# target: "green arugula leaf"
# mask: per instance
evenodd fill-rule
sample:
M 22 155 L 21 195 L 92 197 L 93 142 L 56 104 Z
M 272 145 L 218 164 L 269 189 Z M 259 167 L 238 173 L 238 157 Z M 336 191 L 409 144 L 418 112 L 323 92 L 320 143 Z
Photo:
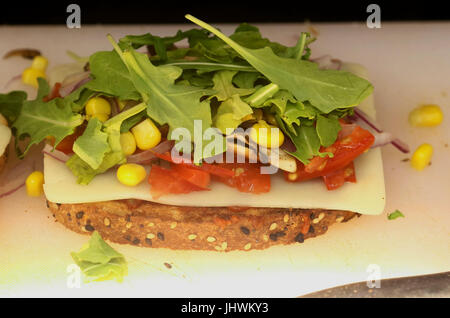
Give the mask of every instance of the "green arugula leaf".
M 341 129 L 341 126 L 337 117 L 331 116 L 326 117 L 321 115 L 317 115 L 316 130 L 320 140 L 322 146 L 327 147 L 332 145 L 336 141 L 338 134 Z
M 26 136 L 30 136 L 30 140 L 24 151 L 25 152 L 19 156 L 23 156 L 33 144 L 39 143 L 48 136 L 53 136 L 55 139 L 55 146 L 57 146 L 62 139 L 73 133 L 76 127 L 82 124 L 83 118 L 81 115 L 72 113 L 71 104 L 60 98 L 56 98 L 44 103 L 41 99 L 49 93 L 49 86 L 45 79 L 38 78 L 39 88 L 36 99 L 32 101 L 24 101 L 20 114 L 13 126 L 16 130 L 16 137 L 21 140 Z
M 153 65 L 145 54 L 137 53 L 131 48 L 127 51 L 122 52 L 111 37 L 109 36 L 111 42 L 118 53 L 129 70 L 134 85 L 141 95 L 143 100 L 147 105 L 147 115 L 161 125 L 168 123 L 170 128 L 169 133 L 169 140 L 171 137 L 171 132 L 177 128 L 186 128 L 195 139 L 194 128 L 194 122 L 197 120 L 201 121 L 201 130 L 204 131 L 212 126 L 211 109 L 208 101 L 200 101 L 201 97 L 212 94 L 214 91 L 196 87 L 174 84 L 174 80 L 166 75 L 161 69 Z M 207 142 L 202 145 L 206 147 Z
M 81 87 L 83 87 L 107 95 L 118 97 L 123 100 L 139 100 L 140 96 L 134 86 L 127 68 L 123 63 L 121 59 L 115 51 L 99 51 L 90 56 L 89 63 L 93 79 Z
M 219 71 L 221 70 L 240 71 L 248 73 L 252 73 L 260 76 L 259 74 L 253 67 L 246 64 L 235 62 L 237 63 L 221 63 L 211 62 L 207 60 L 197 59 L 193 61 L 181 60 L 177 60 L 171 61 L 162 65 L 172 66 L 176 66 L 185 69 L 195 69 L 199 73 Z
M 0 94 L 0 112 L 7 120 L 10 127 L 18 117 L 20 113 L 23 103 L 27 99 L 27 94 L 23 91 L 12 91 L 7 94 Z
M 88 243 L 83 246 L 79 252 L 72 252 L 71 255 L 74 261 L 80 268 L 83 273 L 86 277 L 88 281 L 101 281 L 114 279 L 119 282 L 123 282 L 123 277 L 128 274 L 128 265 L 123 255 L 115 250 L 103 240 L 98 232 L 94 231 Z
M 400 217 L 405 217 L 402 212 L 398 211 L 400 210 L 395 210 L 395 211 L 389 214 L 388 215 L 388 220 L 392 220 L 396 219 Z
M 198 19 L 190 15 L 186 15 L 186 18 L 214 34 L 234 49 L 252 66 L 267 77 L 272 82 L 289 91 L 300 101 L 308 101 L 322 112 L 327 113 L 337 108 L 353 107 L 357 105 L 368 96 L 372 93 L 373 87 L 368 81 L 348 72 L 333 70 L 323 70 L 319 69 L 317 64 L 307 61 L 280 57 L 275 54 L 270 47 L 266 47 L 259 49 L 249 49 L 240 45 L 213 27 Z
M 253 113 L 252 109 L 248 104 L 241 100 L 238 94 L 232 95 L 232 97 L 221 103 L 214 118 L 214 126 L 221 130 L 225 135 L 227 127 L 228 128 L 236 129 L 242 122 L 242 118 L 248 115 Z
M 244 100 L 248 103 L 253 107 L 258 108 L 264 106 L 264 103 L 273 96 L 279 91 L 279 86 L 273 83 L 270 83 L 256 90 L 252 95 L 249 96 Z
M 259 72 L 255 72 L 239 71 L 233 78 L 233 84 L 240 88 L 245 88 L 249 89 L 254 88 L 256 80 L 257 80 L 263 77 L 262 76 Z
M 277 114 L 275 117 L 277 121 L 278 125 L 283 131 L 292 141 L 296 148 L 296 152 L 287 152 L 299 160 L 306 165 L 310 162 L 308 161 L 315 156 L 320 156 L 327 155 L 327 153 L 319 153 L 320 145 L 320 140 L 317 134 L 315 127 L 303 125 L 299 126 L 294 125 L 292 126 L 295 130 L 297 134 L 293 134 L 290 130 L 287 130 L 281 118 Z
M 212 89 L 216 91 L 216 93 L 210 97 L 217 97 L 218 101 L 223 101 L 235 95 L 243 96 L 248 95 L 254 92 L 255 90 L 254 88 L 246 89 L 242 88 L 238 88 L 233 85 L 232 80 L 237 71 L 230 71 L 227 70 L 223 71 L 219 71 L 214 74 L 213 79 L 214 85 Z
M 265 101 L 263 105 L 264 107 L 269 106 L 274 106 L 273 108 L 277 114 L 282 115 L 283 115 L 286 110 L 287 104 L 288 102 L 295 103 L 297 102 L 293 95 L 289 92 L 286 90 L 280 90 L 272 97 Z
M 98 169 L 101 164 L 106 153 L 110 151 L 111 149 L 108 142 L 108 135 L 102 131 L 102 122 L 96 118 L 89 119 L 89 121 L 86 129 L 82 135 L 76 139 L 74 143 L 73 148 L 74 153 L 78 155 L 82 160 L 89 164 L 90 167 L 94 169 Z

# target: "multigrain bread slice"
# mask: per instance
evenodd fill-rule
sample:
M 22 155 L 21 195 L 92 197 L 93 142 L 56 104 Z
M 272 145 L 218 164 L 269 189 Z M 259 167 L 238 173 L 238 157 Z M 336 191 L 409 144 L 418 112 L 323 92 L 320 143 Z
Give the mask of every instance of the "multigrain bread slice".
M 330 225 L 334 223 L 345 222 L 360 214 L 348 211 L 313 209 L 285 209 L 242 207 L 194 207 L 166 205 L 140 200 L 120 200 L 93 203 L 71 204 L 60 204 L 47 201 L 47 204 L 57 221 L 75 232 L 87 234 L 95 230 L 99 232 L 103 238 L 116 243 L 127 244 L 143 247 L 160 247 L 178 250 L 207 250 L 222 251 L 264 249 L 274 245 L 301 243 L 306 239 L 325 233 Z

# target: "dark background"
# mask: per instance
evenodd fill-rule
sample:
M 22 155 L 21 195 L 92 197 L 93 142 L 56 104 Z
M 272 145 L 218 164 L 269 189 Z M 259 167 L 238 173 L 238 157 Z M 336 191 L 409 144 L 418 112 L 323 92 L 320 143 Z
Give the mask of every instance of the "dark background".
M 220 0 L 198 1 L 150 0 L 144 1 L 126 0 L 94 1 L 75 0 L 69 1 L 47 1 L 37 0 L 33 1 L 7 0 L 0 5 L 0 24 L 65 24 L 68 14 L 66 10 L 68 4 L 75 3 L 81 6 L 81 24 L 111 23 L 134 24 L 169 23 L 185 23 L 184 14 L 189 13 L 211 23 L 230 22 L 303 22 L 307 20 L 314 22 L 332 22 L 365 21 L 370 13 L 365 12 L 367 7 L 370 3 L 375 3 L 381 6 L 381 21 L 399 21 L 450 20 L 449 1 L 380 1 L 376 0 L 368 1 L 347 1 L 339 0 L 331 1 L 309 0 L 271 0 L 253 1 Z

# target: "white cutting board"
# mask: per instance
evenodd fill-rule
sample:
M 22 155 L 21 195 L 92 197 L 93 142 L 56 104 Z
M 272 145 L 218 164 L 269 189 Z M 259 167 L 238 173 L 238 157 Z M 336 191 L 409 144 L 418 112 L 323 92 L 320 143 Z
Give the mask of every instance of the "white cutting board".
M 72 232 L 55 222 L 46 207 L 44 199 L 27 197 L 23 188 L 11 196 L 0 200 L 0 296 L 145 297 L 292 297 L 343 284 L 368 280 L 371 269 L 379 269 L 382 278 L 434 273 L 450 270 L 450 170 L 448 164 L 450 157 L 450 60 L 449 23 L 383 23 L 381 29 L 369 29 L 362 23 L 313 25 L 320 32 L 318 41 L 312 45 L 313 57 L 329 54 L 337 58 L 362 64 L 369 70 L 370 78 L 375 87 L 375 101 L 378 119 L 384 128 L 406 141 L 414 149 L 423 142 L 431 143 L 435 150 L 432 165 L 422 172 L 417 172 L 401 159 L 409 157 L 388 146 L 382 149 L 386 182 L 387 202 L 385 213 L 379 216 L 364 216 L 345 223 L 331 226 L 327 234 L 292 246 L 276 247 L 261 251 L 223 253 L 190 251 L 172 251 L 164 249 L 147 249 L 115 244 L 111 245 L 125 255 L 129 263 L 129 274 L 122 284 L 111 282 L 81 284 L 79 288 L 68 288 L 74 277 L 67 269 L 73 262 L 69 253 L 79 249 L 89 238 Z M 1 55 L 14 48 L 27 47 L 40 49 L 52 65 L 69 62 L 64 52 L 69 49 L 85 57 L 98 49 L 111 50 L 110 45 L 105 36 L 109 32 L 117 39 L 124 35 L 150 32 L 163 35 L 172 35 L 181 26 L 104 26 L 98 25 L 72 29 L 61 27 L 0 27 Z M 445 119 L 441 126 L 433 128 L 413 128 L 407 125 L 407 116 L 410 110 L 422 103 L 436 103 L 442 107 Z M 288 45 L 295 44 L 298 34 L 308 28 L 302 24 L 270 25 L 260 25 L 264 36 Z M 12 77 L 30 65 L 28 61 L 14 58 L 0 61 L 0 89 Z M 386 215 L 396 209 L 402 210 L 406 217 L 388 221 Z M 228 35 L 234 27 L 222 24 L 221 29 Z M 170 269 L 164 263 L 173 265 Z

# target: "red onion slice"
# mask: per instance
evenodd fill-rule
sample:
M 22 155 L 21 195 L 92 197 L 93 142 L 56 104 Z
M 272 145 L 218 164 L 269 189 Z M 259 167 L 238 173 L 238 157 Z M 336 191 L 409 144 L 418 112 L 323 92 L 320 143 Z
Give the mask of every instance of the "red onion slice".
M 64 97 L 68 95 L 75 90 L 80 87 L 85 83 L 90 80 L 89 76 L 90 72 L 86 71 L 87 72 L 81 72 L 73 74 L 70 75 L 65 78 L 61 84 L 62 85 L 59 91 L 61 96 Z
M 11 195 L 17 191 L 25 185 L 24 181 L 23 183 L 22 183 L 16 187 L 7 191 L 3 193 L 0 193 L 0 198 L 1 198 Z
M 127 157 L 127 162 L 131 163 L 135 163 L 144 164 L 149 163 L 153 160 L 157 159 L 157 158 L 154 153 L 165 153 L 170 151 L 174 145 L 174 141 L 172 140 L 165 140 L 153 148 Z
M 16 81 L 20 80 L 22 77 L 22 75 L 20 74 L 18 75 L 17 75 L 13 77 L 5 84 L 4 89 L 7 89 L 10 85 Z
M 57 150 L 52 147 L 51 145 L 47 144 L 46 144 L 42 151 L 44 154 L 49 156 L 50 157 L 54 158 L 54 159 L 64 163 L 69 159 L 69 156 L 60 151 Z
M 384 133 L 379 124 L 374 121 L 364 112 L 361 109 L 355 108 L 354 111 L 357 120 L 359 119 L 379 134 L 380 134 Z M 409 153 L 410 151 L 409 146 L 404 142 L 397 138 L 393 138 L 393 136 L 391 136 L 391 140 L 386 143 L 390 143 L 399 150 L 404 153 Z M 379 139 L 383 139 L 383 137 L 385 142 L 387 138 L 387 136 L 379 137 Z M 382 145 L 381 143 L 380 141 L 380 145 Z

